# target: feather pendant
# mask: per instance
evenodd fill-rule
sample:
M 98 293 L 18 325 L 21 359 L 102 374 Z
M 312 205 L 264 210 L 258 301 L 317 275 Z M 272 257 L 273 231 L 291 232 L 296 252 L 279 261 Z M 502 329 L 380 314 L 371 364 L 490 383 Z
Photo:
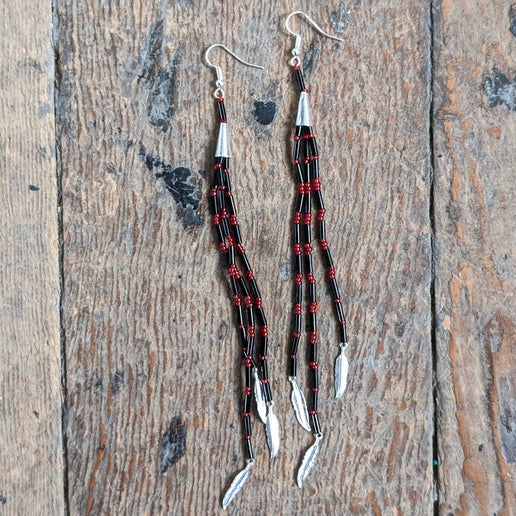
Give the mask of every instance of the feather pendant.
M 278 453 L 279 447 L 280 438 L 279 431 L 279 423 L 277 418 L 272 410 L 272 403 L 268 406 L 268 410 L 266 418 L 266 436 L 271 458 L 276 458 Z
M 299 423 L 305 430 L 310 431 L 309 417 L 306 403 L 305 398 L 302 392 L 297 383 L 296 377 L 290 376 L 289 379 L 292 385 L 291 401 L 296 415 L 296 417 Z
M 322 438 L 322 434 L 318 434 L 316 437 L 315 443 L 306 451 L 297 475 L 297 485 L 301 488 L 303 484 L 314 465 L 319 451 L 320 443 Z
M 257 369 L 255 368 L 253 369 L 254 391 L 254 395 L 258 414 L 262 423 L 266 424 L 266 415 L 267 411 L 266 404 L 263 392 L 263 387 L 259 378 Z
M 222 504 L 224 511 L 230 503 L 241 490 L 249 474 L 251 468 L 254 462 L 253 460 L 247 462 L 246 467 L 237 474 L 234 478 L 230 486 L 226 492 L 223 499 Z
M 347 384 L 348 371 L 349 367 L 349 363 L 347 358 L 345 354 L 345 345 L 341 345 L 341 351 L 335 362 L 334 378 L 335 386 L 335 398 L 340 398 L 345 391 Z

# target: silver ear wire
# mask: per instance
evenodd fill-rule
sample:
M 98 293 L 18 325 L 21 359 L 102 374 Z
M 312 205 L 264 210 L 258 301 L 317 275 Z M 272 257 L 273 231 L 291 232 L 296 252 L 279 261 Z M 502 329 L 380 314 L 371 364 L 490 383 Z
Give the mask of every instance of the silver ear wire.
M 304 17 L 313 28 L 322 35 L 330 39 L 342 42 L 345 40 L 331 35 L 326 32 L 309 16 L 305 12 L 301 11 L 294 11 L 288 15 L 285 21 L 285 27 L 290 34 L 295 37 L 295 44 L 291 52 L 293 56 L 290 62 L 292 66 L 300 64 L 301 44 L 301 35 L 295 32 L 290 28 L 289 23 L 293 16 L 298 15 Z
M 218 47 L 223 49 L 239 62 L 244 65 L 251 67 L 260 69 L 264 70 L 264 67 L 259 65 L 253 64 L 246 61 L 241 58 L 225 46 L 224 44 L 217 43 L 208 47 L 204 54 L 205 62 L 209 67 L 215 70 L 216 75 L 217 79 L 215 83 L 216 87 L 214 94 L 215 98 L 224 97 L 224 92 L 222 88 L 224 82 L 222 72 L 220 67 L 215 65 L 210 61 L 209 56 L 210 51 L 215 48 Z

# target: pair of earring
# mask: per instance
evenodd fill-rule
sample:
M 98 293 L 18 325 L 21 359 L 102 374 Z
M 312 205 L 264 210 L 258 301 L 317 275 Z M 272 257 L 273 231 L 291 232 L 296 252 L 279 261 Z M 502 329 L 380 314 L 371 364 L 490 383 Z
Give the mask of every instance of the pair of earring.
M 312 129 L 307 89 L 301 68 L 301 36 L 290 29 L 289 22 L 294 15 L 303 16 L 320 34 L 338 41 L 343 40 L 327 34 L 303 11 L 289 13 L 285 23 L 286 29 L 296 39 L 289 64 L 292 68 L 300 94 L 295 124 L 292 158 L 292 166 L 298 185 L 292 224 L 293 232 L 293 277 L 294 287 L 291 343 L 289 357 L 289 380 L 292 386 L 291 400 L 298 421 L 305 430 L 313 432 L 315 440 L 305 453 L 297 474 L 297 484 L 301 488 L 315 462 L 323 435 L 318 413 L 319 378 L 318 361 L 317 297 L 312 248 L 312 211 L 315 207 L 317 238 L 323 256 L 340 334 L 339 353 L 336 359 L 334 373 L 335 397 L 341 397 L 346 387 L 348 370 L 346 320 L 336 279 L 335 268 L 326 235 L 325 206 L 322 198 L 317 143 Z M 280 441 L 278 420 L 273 411 L 274 405 L 267 362 L 268 342 L 268 328 L 261 295 L 250 261 L 245 251 L 243 237 L 238 221 L 236 203 L 231 184 L 229 170 L 230 150 L 223 77 L 221 69 L 210 61 L 209 54 L 216 47 L 222 48 L 242 64 L 263 70 L 263 67 L 244 61 L 224 45 L 217 43 L 209 47 L 205 53 L 206 64 L 215 70 L 216 78 L 214 95 L 220 124 L 213 170 L 213 180 L 210 192 L 213 220 L 221 250 L 227 261 L 227 272 L 232 295 L 236 321 L 245 367 L 245 379 L 243 409 L 243 427 L 247 464 L 234 478 L 221 503 L 225 509 L 241 489 L 255 461 L 252 443 L 251 405 L 253 396 L 259 417 L 265 425 L 266 435 L 271 457 L 277 457 Z M 307 319 L 307 340 L 310 347 L 309 358 L 311 402 L 309 411 L 303 392 L 297 382 L 298 352 L 302 334 L 303 290 L 304 280 L 308 288 L 306 311 Z

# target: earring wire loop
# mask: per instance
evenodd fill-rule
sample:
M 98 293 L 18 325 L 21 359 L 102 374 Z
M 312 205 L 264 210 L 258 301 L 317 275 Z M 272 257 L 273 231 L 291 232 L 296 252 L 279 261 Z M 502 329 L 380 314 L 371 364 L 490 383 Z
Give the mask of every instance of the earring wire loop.
M 215 43 L 207 48 L 204 55 L 206 65 L 215 70 L 216 75 L 217 79 L 215 83 L 216 87 L 214 94 L 215 98 L 224 97 L 224 92 L 222 89 L 224 82 L 221 67 L 215 65 L 210 61 L 209 56 L 210 51 L 215 48 L 218 47 L 223 49 L 239 62 L 243 65 L 264 70 L 265 67 L 251 63 L 244 60 L 224 45 L 219 43 Z
M 300 65 L 301 43 L 301 35 L 290 28 L 289 23 L 292 17 L 296 15 L 299 15 L 305 18 L 308 22 L 317 32 L 326 37 L 340 42 L 344 41 L 343 39 L 329 34 L 322 29 L 309 15 L 302 11 L 295 11 L 290 13 L 287 17 L 285 21 L 285 28 L 291 35 L 295 37 L 295 43 L 294 47 L 291 52 L 293 56 L 290 62 L 291 65 Z

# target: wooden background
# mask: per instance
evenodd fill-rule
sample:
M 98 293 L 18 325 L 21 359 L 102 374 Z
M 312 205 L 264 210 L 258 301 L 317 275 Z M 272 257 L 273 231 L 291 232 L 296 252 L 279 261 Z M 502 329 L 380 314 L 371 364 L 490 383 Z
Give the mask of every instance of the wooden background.
M 213 56 L 225 71 L 228 114 L 232 128 L 233 178 L 242 225 L 270 319 L 270 365 L 283 442 L 278 460 L 269 460 L 261 425 L 255 426 L 257 461 L 250 480 L 227 512 L 237 514 L 514 514 L 516 459 L 515 312 L 516 4 L 500 0 L 368 1 L 329 2 L 259 1 L 0 0 L 1 47 L 0 152 L 0 514 L 214 514 L 220 511 L 221 494 L 244 461 L 240 430 L 241 367 L 228 294 L 209 220 L 207 199 L 216 135 L 212 72 L 202 63 L 202 52 L 210 43 L 224 42 L 244 58 L 266 66 L 263 72 L 243 67 L 221 52 Z M 293 21 L 303 34 L 304 68 L 309 87 L 332 245 L 349 318 L 351 383 L 342 401 L 332 399 L 331 366 L 337 350 L 331 305 L 321 287 L 321 416 L 326 436 L 319 460 L 303 491 L 295 487 L 295 470 L 311 439 L 297 424 L 290 406 L 286 366 L 291 293 L 289 223 L 295 186 L 288 163 L 297 95 L 287 63 L 292 42 L 282 26 L 287 13 L 302 8 L 344 43 L 322 39 L 300 20 Z

